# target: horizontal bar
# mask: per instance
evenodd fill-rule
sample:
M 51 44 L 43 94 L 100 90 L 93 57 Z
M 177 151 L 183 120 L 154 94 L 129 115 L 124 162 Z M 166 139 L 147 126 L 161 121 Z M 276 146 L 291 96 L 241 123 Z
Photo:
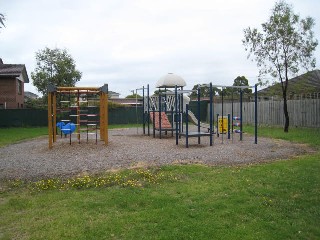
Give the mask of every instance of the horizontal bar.
M 212 87 L 216 87 L 229 88 L 233 88 L 244 89 L 251 88 L 255 88 L 255 86 L 233 86 L 217 85 L 212 85 Z M 208 87 L 211 85 L 209 84 L 203 84 L 199 86 L 203 87 L 204 86 Z

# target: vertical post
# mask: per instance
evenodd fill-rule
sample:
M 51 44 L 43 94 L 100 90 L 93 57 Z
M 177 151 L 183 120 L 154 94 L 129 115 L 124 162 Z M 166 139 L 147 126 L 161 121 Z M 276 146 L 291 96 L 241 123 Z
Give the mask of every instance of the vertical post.
M 48 92 L 48 127 L 49 143 L 49 149 L 53 148 L 52 147 L 53 142 L 53 138 L 52 134 L 53 136 L 52 125 L 52 94 L 53 94 L 52 92 Z
M 179 125 L 178 121 L 180 121 L 180 118 L 179 120 L 180 114 L 178 111 L 178 101 L 177 86 L 175 86 L 175 118 L 176 134 L 176 145 L 178 145 L 179 132 L 178 127 L 179 129 Z M 178 115 L 178 113 L 179 114 L 179 118 Z
M 228 114 L 228 124 L 227 129 L 228 127 L 227 131 L 228 129 L 228 139 L 230 139 L 230 122 L 231 118 L 230 120 L 230 114 Z
M 243 108 L 242 110 L 243 106 L 243 91 L 241 87 L 240 92 L 240 141 L 242 141 L 243 137 Z
M 155 107 L 153 107 L 153 116 L 152 114 L 153 121 L 152 119 L 153 123 L 153 138 L 155 138 Z
M 224 137 L 223 133 L 224 135 L 224 87 L 222 87 L 221 97 L 222 101 L 222 107 L 221 112 L 222 112 L 221 119 L 222 127 L 221 125 L 222 133 L 222 142 L 223 144 Z
M 258 92 L 257 94 L 257 84 L 255 84 L 255 89 L 254 87 L 255 91 L 255 142 L 253 143 L 257 144 L 257 136 L 258 128 L 257 130 L 258 120 L 258 113 L 257 109 L 258 111 L 257 107 L 258 105 L 257 98 L 258 100 L 257 96 Z
M 105 104 L 104 109 L 105 124 L 104 131 L 104 139 L 106 146 L 108 143 L 108 85 L 106 85 L 107 90 L 106 91 L 104 94 L 105 95 L 104 99 L 105 97 L 104 106 Z
M 148 117 L 147 115 L 148 130 L 148 136 L 150 136 L 150 100 L 149 96 L 150 98 L 149 93 L 149 83 L 147 86 L 147 111 Z
M 104 97 L 105 97 L 102 91 L 101 91 L 99 95 L 100 95 L 100 110 L 99 108 L 100 114 L 100 140 L 103 140 L 103 142 L 105 138 L 104 137 L 105 120 L 104 112 L 105 113 L 104 107 L 105 109 L 104 102 Z
M 197 113 L 198 117 L 197 115 L 198 123 L 198 133 L 200 133 L 200 123 L 201 125 L 200 120 L 200 87 L 198 84 L 197 93 L 198 107 L 197 111 L 198 109 Z M 198 143 L 199 145 L 201 140 L 199 139 L 201 138 L 199 134 L 198 139 Z M 188 120 L 188 118 L 185 119 Z
M 217 120 L 216 118 L 217 130 L 217 137 L 219 137 L 219 128 L 220 130 L 219 123 L 219 115 L 217 112 L 216 116 Z
M 145 93 L 145 88 L 143 85 L 142 92 L 143 90 L 142 99 L 142 115 L 143 129 L 143 133 L 145 136 L 145 108 L 144 110 L 145 106 L 145 96 L 144 91 Z
M 188 114 L 186 114 L 186 148 L 188 148 L 188 136 L 189 132 L 188 125 Z M 186 104 L 186 112 L 188 112 L 189 108 L 189 104 Z
M 161 135 L 162 129 L 162 128 L 161 124 L 162 126 L 161 121 L 161 97 L 162 97 L 159 89 L 159 99 L 158 97 L 159 103 L 158 115 L 159 119 L 159 128 L 160 140 L 162 137 L 162 133 Z
M 81 134 L 80 129 L 80 92 L 81 91 L 77 90 L 77 106 L 76 110 L 77 120 L 77 137 L 79 145 L 80 143 L 80 137 L 81 139 L 80 132 Z M 70 130 L 71 128 L 71 121 L 70 123 Z M 87 128 L 88 126 L 88 121 L 87 123 Z M 71 130 L 70 132 L 70 137 L 71 135 Z M 87 134 L 88 136 L 88 133 Z
M 52 125 L 53 131 L 53 142 L 56 142 L 56 136 L 57 132 L 56 125 L 56 94 L 55 92 L 52 96 L 52 104 L 53 114 L 52 112 L 53 117 L 53 121 Z
M 100 137 L 103 141 L 104 140 L 106 146 L 108 143 L 108 84 L 104 84 L 100 89 Z
M 181 88 L 181 92 L 182 92 L 179 97 L 179 115 L 181 115 L 181 119 L 179 116 L 179 127 L 181 130 L 182 133 L 184 130 L 184 126 L 183 121 L 184 123 L 183 114 L 183 103 L 184 105 L 183 100 L 183 87 L 179 87 Z M 188 115 L 188 114 L 187 110 L 185 114 Z
M 232 87 L 232 93 L 231 108 L 231 129 L 232 139 L 233 141 L 234 126 L 233 127 L 234 123 L 234 90 Z
M 210 135 L 210 146 L 214 145 L 213 144 L 213 135 L 212 126 L 213 118 L 212 120 L 213 115 L 212 111 L 213 111 L 212 107 L 213 109 L 212 99 L 213 101 L 212 97 L 213 98 L 212 94 L 213 96 L 212 91 L 212 83 L 210 83 L 210 106 L 209 115 L 210 113 L 209 119 Z

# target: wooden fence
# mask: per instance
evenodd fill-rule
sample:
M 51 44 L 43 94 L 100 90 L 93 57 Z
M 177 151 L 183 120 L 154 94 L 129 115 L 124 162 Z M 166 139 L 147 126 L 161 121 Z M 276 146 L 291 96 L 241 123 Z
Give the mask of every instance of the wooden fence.
M 300 99 L 298 100 L 288 100 L 288 109 L 290 122 L 290 126 L 301 127 L 311 127 L 320 128 L 320 99 Z M 284 126 L 283 101 L 275 100 L 270 100 L 266 101 L 258 101 L 258 124 L 261 125 Z M 254 102 L 243 102 L 243 124 L 254 124 Z M 213 106 L 214 120 L 217 114 L 222 115 L 222 103 L 215 103 Z M 223 115 L 232 114 L 232 103 L 223 103 Z M 241 103 L 237 102 L 233 104 L 233 116 L 240 116 L 240 104 Z M 208 109 L 209 112 L 209 106 Z

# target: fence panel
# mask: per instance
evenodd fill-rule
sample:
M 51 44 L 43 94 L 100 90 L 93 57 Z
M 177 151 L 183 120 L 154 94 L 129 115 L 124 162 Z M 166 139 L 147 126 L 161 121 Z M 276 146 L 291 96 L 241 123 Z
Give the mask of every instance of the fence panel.
M 36 126 L 48 126 L 48 119 L 47 110 L 41 109 L 0 109 L 0 127 L 13 127 Z M 142 124 L 142 107 L 123 107 L 125 108 L 109 109 L 109 124 L 133 124 L 137 123 Z
M 290 123 L 290 126 L 303 127 L 320 127 L 320 99 L 301 99 L 297 100 L 287 100 Z M 275 100 L 270 100 L 268 101 L 262 101 L 258 102 L 258 124 L 266 125 L 281 126 L 283 125 L 285 120 L 283 112 L 283 101 Z M 243 102 L 243 124 L 254 124 L 254 102 Z M 240 116 L 240 103 L 238 102 L 232 103 L 223 103 L 223 115 L 232 114 L 232 106 L 233 108 L 233 116 Z M 222 103 L 215 103 L 213 107 L 214 111 L 214 118 L 216 118 L 216 114 L 222 115 Z M 209 112 L 209 106 L 208 109 Z

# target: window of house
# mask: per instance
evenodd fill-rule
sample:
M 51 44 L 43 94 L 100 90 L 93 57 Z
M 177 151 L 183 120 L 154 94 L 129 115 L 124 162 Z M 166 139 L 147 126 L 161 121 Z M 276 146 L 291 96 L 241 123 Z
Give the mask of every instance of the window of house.
M 22 93 L 22 81 L 18 80 L 17 83 L 18 81 L 17 86 L 18 90 L 18 94 L 21 95 Z

